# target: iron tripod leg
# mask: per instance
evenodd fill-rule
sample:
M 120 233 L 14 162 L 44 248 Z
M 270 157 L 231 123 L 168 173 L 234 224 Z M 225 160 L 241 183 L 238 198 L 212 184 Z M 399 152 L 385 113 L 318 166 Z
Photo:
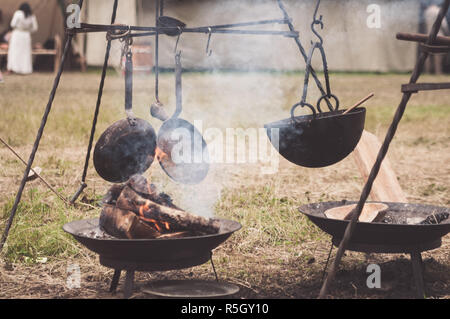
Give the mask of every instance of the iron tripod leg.
M 121 270 L 119 269 L 115 269 L 113 277 L 111 282 L 110 289 L 110 293 L 115 294 L 117 288 L 121 273 Z
M 415 281 L 417 293 L 417 297 L 421 299 L 425 298 L 424 283 L 423 277 L 424 273 L 424 269 L 423 266 L 421 253 L 417 251 L 414 251 L 410 253 L 413 271 L 413 274 Z
M 331 243 L 330 248 L 326 262 L 322 272 L 322 283 L 327 273 L 328 266 L 330 258 L 332 253 L 333 247 L 333 242 L 331 239 Z
M 134 285 L 134 280 L 135 270 L 126 270 L 126 274 L 124 288 L 124 298 L 128 300 L 131 296 L 133 291 Z M 121 274 L 122 269 L 115 269 L 114 272 L 109 291 L 114 295 L 116 292 Z
M 218 276 L 215 268 L 215 265 L 214 265 L 212 257 L 213 257 L 213 253 L 211 250 L 210 255 L 210 262 L 212 266 L 213 271 L 215 276 L 216 282 L 219 282 Z
M 134 279 L 135 271 L 133 270 L 127 270 L 126 274 L 124 290 L 124 297 L 125 299 L 129 299 L 131 296 L 133 291 L 134 283 Z
M 70 201 L 71 204 L 75 203 L 75 202 L 87 186 L 86 181 L 87 172 L 90 159 L 91 150 L 92 150 L 94 136 L 96 128 L 101 102 L 103 91 L 104 84 L 110 55 L 111 43 L 111 39 L 108 39 L 106 49 L 99 88 L 98 93 L 97 100 L 92 123 L 88 146 L 86 154 L 85 162 L 81 179 L 81 185 L 77 191 L 72 197 Z M 115 0 L 113 4 L 113 10 L 111 18 L 111 25 L 115 23 L 118 4 L 118 0 Z

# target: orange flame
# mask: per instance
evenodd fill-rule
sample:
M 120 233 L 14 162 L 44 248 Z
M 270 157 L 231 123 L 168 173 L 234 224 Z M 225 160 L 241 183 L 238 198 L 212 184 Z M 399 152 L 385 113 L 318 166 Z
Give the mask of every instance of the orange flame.
M 169 157 L 167 153 L 166 153 L 158 147 L 156 147 L 155 151 L 155 155 L 159 162 L 160 161 L 161 161 Z
M 139 207 L 139 215 L 141 220 L 151 223 L 157 230 L 159 232 L 163 231 L 162 230 L 162 226 L 160 224 L 162 223 L 164 226 L 166 230 L 170 230 L 170 225 L 169 223 L 165 221 L 159 222 L 157 220 L 145 217 L 144 212 L 150 208 L 149 203 L 147 200 L 144 204 Z

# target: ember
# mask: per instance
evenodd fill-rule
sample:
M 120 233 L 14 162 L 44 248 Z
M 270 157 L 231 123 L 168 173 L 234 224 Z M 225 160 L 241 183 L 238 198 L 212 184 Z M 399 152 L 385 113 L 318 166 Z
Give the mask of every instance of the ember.
M 197 236 L 217 233 L 220 227 L 217 221 L 199 216 L 185 211 L 173 204 L 170 196 L 164 193 L 158 193 L 155 185 L 151 184 L 141 175 L 133 175 L 126 183 L 119 185 L 113 185 L 108 191 L 103 200 L 104 206 L 101 213 L 100 220 L 100 226 L 110 235 L 120 238 L 136 239 L 169 238 L 176 238 L 192 236 Z

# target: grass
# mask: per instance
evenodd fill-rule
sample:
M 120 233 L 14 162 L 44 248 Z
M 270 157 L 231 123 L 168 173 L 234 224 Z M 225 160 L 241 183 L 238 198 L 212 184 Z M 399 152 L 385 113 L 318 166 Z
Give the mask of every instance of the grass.
M 19 262 L 32 263 L 40 262 L 43 258 L 52 260 L 52 258 L 59 259 L 77 255 L 80 251 L 80 247 L 76 245 L 73 239 L 62 231 L 62 226 L 73 219 L 86 217 L 86 210 L 79 207 L 69 207 L 52 193 L 48 191 L 41 191 L 34 187 L 27 189 L 26 200 L 22 201 L 18 207 L 15 220 L 11 229 L 9 239 L 4 249 L 4 256 L 8 262 L 13 263 Z M 14 198 L 10 198 L 7 203 L 3 206 L 2 211 L 1 220 L 5 222 L 8 219 L 10 211 L 14 202 Z M 91 216 L 98 215 L 91 212 Z
M 146 174 L 165 191 L 175 197 L 177 203 L 210 202 L 217 216 L 239 221 L 243 227 L 215 251 L 214 258 L 221 278 L 242 286 L 241 297 L 315 297 L 320 289 L 322 270 L 329 248 L 329 238 L 296 210 L 298 206 L 310 202 L 358 198 L 364 182 L 350 157 L 333 166 L 317 169 L 301 168 L 281 159 L 277 174 L 263 175 L 258 164 L 222 165 L 212 168 L 205 187 L 221 191 L 217 199 L 201 188 L 180 187 L 169 180 L 157 165 L 153 165 Z M 97 176 L 91 161 L 87 177 L 88 186 L 82 201 L 94 206 L 67 207 L 38 180 L 28 182 L 5 248 L 0 256 L 0 297 L 111 297 L 106 292 L 112 271 L 98 265 L 98 257 L 77 243 L 61 229 L 62 225 L 69 221 L 98 216 L 100 208 L 96 204 L 110 185 Z M 191 72 L 183 76 L 183 118 L 192 121 L 201 118 L 204 129 L 212 127 L 221 129 L 262 127 L 266 123 L 288 117 L 290 106 L 299 100 L 303 81 L 303 73 L 213 73 Z M 450 205 L 450 176 L 448 170 L 450 159 L 450 112 L 447 92 L 423 92 L 412 97 L 391 147 L 388 156 L 409 201 L 440 205 Z M 94 70 L 86 74 L 64 73 L 34 164 L 43 168 L 43 177 L 64 196 L 69 197 L 78 189 L 85 156 L 100 75 Z M 31 149 L 52 84 L 52 74 L 34 74 L 30 76 L 8 76 L 0 89 L 0 136 L 9 143 L 26 159 Z M 366 129 L 383 139 L 400 99 L 400 85 L 408 82 L 408 74 L 332 74 L 332 91 L 340 98 L 342 109 L 372 92 L 377 95 L 367 103 Z M 379 256 L 377 261 L 402 279 L 391 292 L 378 293 L 364 289 L 366 260 L 362 254 L 347 252 L 334 292 L 337 297 L 355 297 L 355 289 L 349 282 L 358 287 L 357 297 L 379 298 L 384 296 L 401 297 L 413 296 L 410 285 L 404 285 L 410 267 L 393 256 Z M 0 230 L 4 228 L 25 166 L 5 148 L 0 148 Z M 107 77 L 95 139 L 113 122 L 123 117 L 123 79 L 111 71 Z M 450 239 L 446 236 L 440 249 L 423 254 L 431 266 L 428 274 L 432 279 L 428 287 L 433 297 L 448 298 L 450 283 L 448 263 Z M 148 110 L 154 99 L 153 77 L 135 76 L 133 108 L 138 116 L 148 120 L 157 130 L 161 123 L 149 117 Z M 184 278 L 194 276 L 208 279 L 211 275 L 209 264 L 190 270 L 157 274 L 138 274 L 138 281 L 166 278 Z M 173 74 L 163 72 L 160 79 L 160 98 L 171 113 L 175 103 Z M 65 283 L 67 263 L 76 263 L 82 267 L 84 290 L 66 290 Z M 422 82 L 446 82 L 448 77 L 423 76 Z M 315 102 L 319 96 L 312 84 L 308 99 Z
M 309 220 L 300 214 L 297 210 L 298 201 L 294 198 L 282 197 L 278 197 L 272 188 L 267 187 L 244 187 L 237 189 L 226 191 L 218 204 L 216 209 L 217 215 L 234 220 L 236 220 L 242 224 L 243 228 L 235 235 L 234 240 L 238 243 L 238 249 L 243 252 L 250 252 L 259 247 L 267 247 L 288 246 L 297 245 L 304 241 L 314 241 L 325 237 Z

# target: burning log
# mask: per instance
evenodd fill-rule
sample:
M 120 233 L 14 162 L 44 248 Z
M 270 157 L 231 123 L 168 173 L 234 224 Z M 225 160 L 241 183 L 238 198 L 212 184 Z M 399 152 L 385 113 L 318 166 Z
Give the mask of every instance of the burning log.
M 219 229 L 219 225 L 218 223 L 200 216 L 178 209 L 158 204 L 157 202 L 144 198 L 134 191 L 127 185 L 122 191 L 117 201 L 117 207 L 137 213 L 142 220 L 155 224 L 155 221 L 163 224 L 166 230 L 179 231 L 196 231 L 208 234 L 217 233 Z
M 169 207 L 176 209 L 181 209 L 172 203 L 170 196 L 164 193 L 158 193 L 155 184 L 149 184 L 146 178 L 141 175 L 133 175 L 126 184 L 122 187 L 120 192 L 127 186 L 140 196 L 161 205 Z M 119 196 L 115 197 L 118 198 Z
M 220 227 L 218 222 L 182 210 L 172 203 L 172 199 L 165 193 L 158 193 L 156 188 L 153 184 L 149 184 L 143 176 L 135 175 L 127 183 L 119 185 L 113 185 L 108 191 L 103 200 L 104 206 L 100 218 L 100 225 L 108 234 L 121 238 L 179 238 L 183 237 L 217 233 Z
M 100 225 L 109 234 L 119 238 L 138 239 L 149 239 L 159 237 L 161 234 L 155 229 L 139 219 L 139 218 L 134 212 L 123 210 L 113 206 L 105 205 L 102 210 L 100 217 Z

